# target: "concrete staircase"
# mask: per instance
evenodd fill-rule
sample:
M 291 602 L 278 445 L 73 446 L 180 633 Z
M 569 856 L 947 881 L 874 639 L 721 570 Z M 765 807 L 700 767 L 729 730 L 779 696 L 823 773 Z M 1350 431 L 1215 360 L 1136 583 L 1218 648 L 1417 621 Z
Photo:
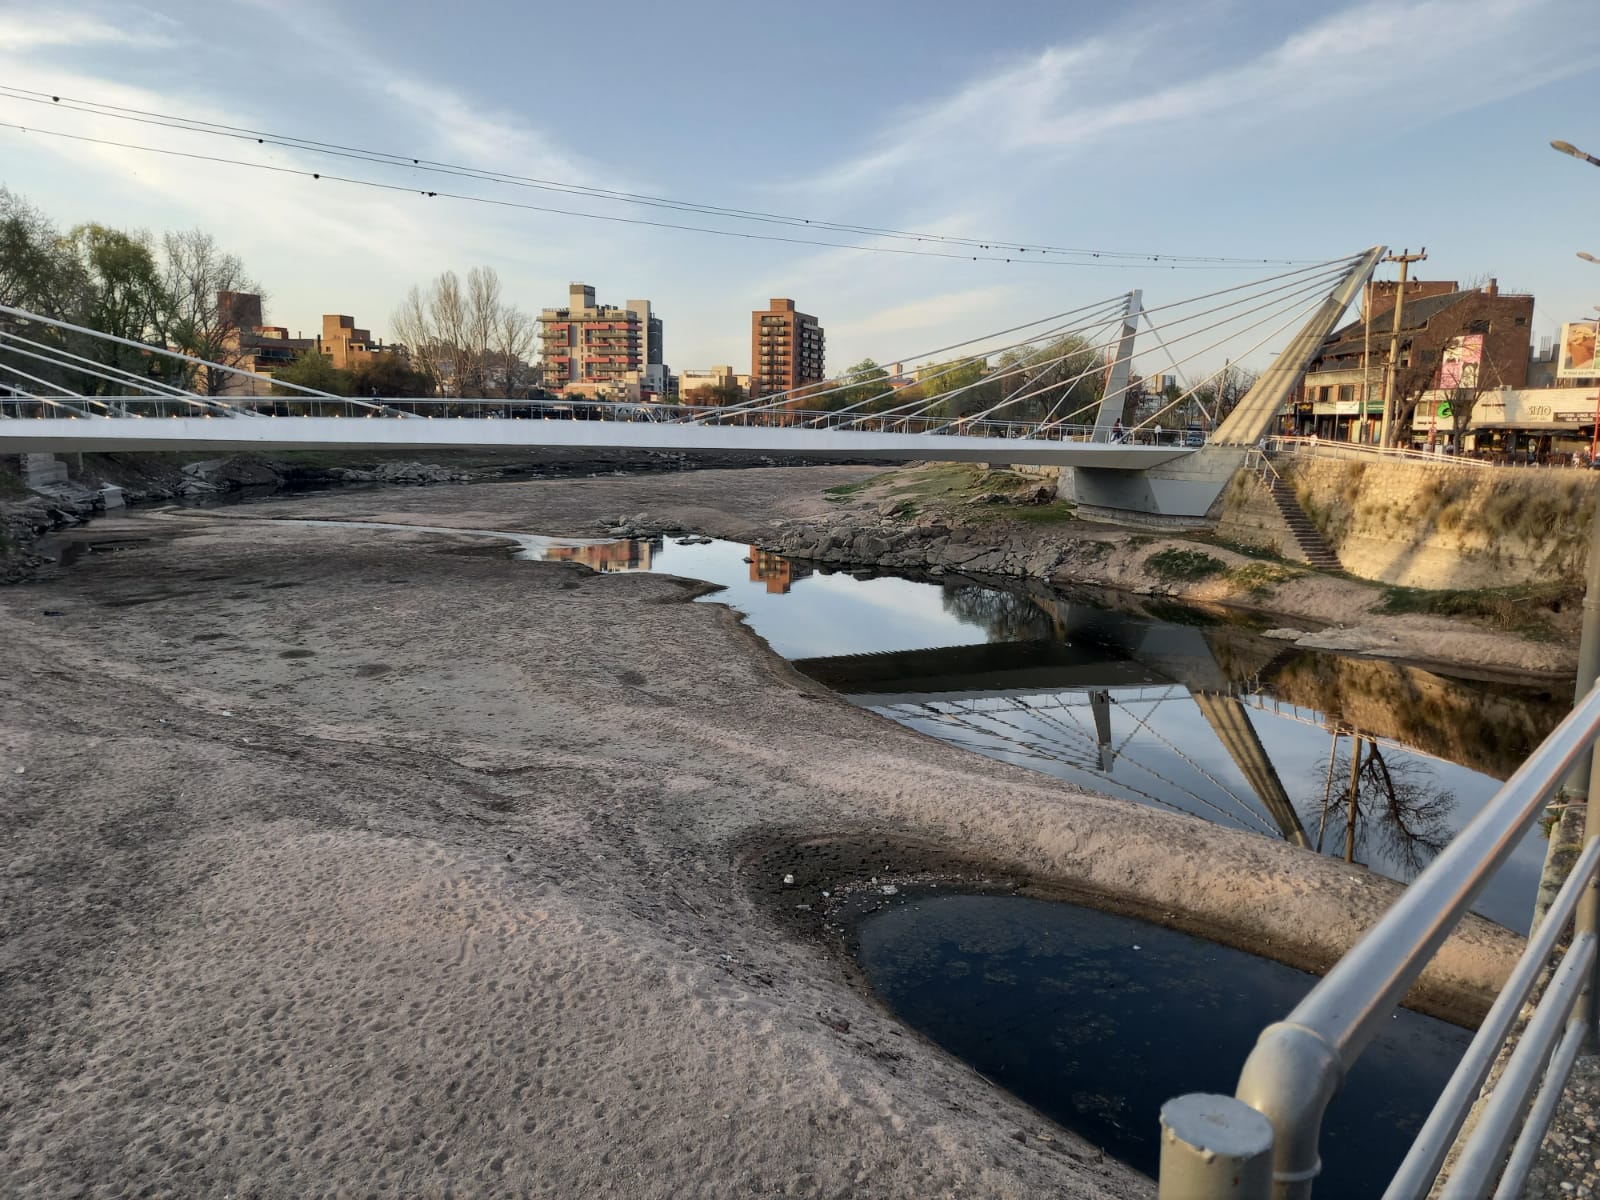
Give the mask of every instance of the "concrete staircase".
M 1266 481 L 1274 502 L 1300 549 L 1312 566 L 1320 570 L 1341 571 L 1343 567 L 1336 554 L 1304 511 L 1291 487 L 1274 473 Z

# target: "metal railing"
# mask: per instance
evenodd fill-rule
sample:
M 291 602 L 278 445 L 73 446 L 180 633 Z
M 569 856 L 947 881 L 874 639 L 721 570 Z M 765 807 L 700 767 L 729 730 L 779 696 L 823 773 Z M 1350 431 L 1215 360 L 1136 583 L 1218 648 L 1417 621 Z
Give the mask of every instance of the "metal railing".
M 1558 469 L 1581 469 L 1586 465 L 1583 461 L 1574 462 L 1571 452 L 1534 455 L 1529 452 L 1461 453 L 1447 452 L 1442 444 L 1432 452 L 1408 447 L 1382 447 L 1374 445 L 1308 437 L 1275 436 L 1267 439 L 1270 450 L 1287 454 L 1363 460 L 1407 461 L 1438 465 L 1484 468 L 1513 466 Z
M 1283 1021 L 1265 1028 L 1243 1068 L 1235 1097 L 1190 1095 L 1163 1106 L 1159 1195 L 1165 1200 L 1305 1200 L 1320 1170 L 1319 1139 L 1324 1112 L 1343 1079 L 1481 892 L 1576 765 L 1582 773 L 1600 727 L 1600 688 L 1593 688 L 1466 827 Z M 1384 1195 L 1384 1200 L 1418 1200 L 1429 1195 L 1510 1032 L 1576 912 L 1574 933 L 1561 960 L 1436 1193 L 1443 1200 L 1510 1199 L 1520 1192 L 1580 1046 L 1595 1047 L 1596 866 L 1600 861 L 1600 839 L 1591 820 L 1583 852 L 1534 934 Z M 1600 798 L 1595 779 L 1586 775 L 1590 795 Z
M 293 419 L 303 417 L 367 419 L 577 420 L 699 424 L 703 425 L 836 430 L 848 432 L 962 436 L 1066 442 L 1110 441 L 1122 445 L 1194 448 L 1184 430 L 1111 434 L 1090 424 L 1066 424 L 1058 421 L 981 419 L 798 409 L 757 410 L 649 402 L 629 402 L 569 399 L 539 401 L 440 397 L 412 398 L 115 396 L 93 397 L 0 397 L 0 419 L 162 419 L 186 417 Z

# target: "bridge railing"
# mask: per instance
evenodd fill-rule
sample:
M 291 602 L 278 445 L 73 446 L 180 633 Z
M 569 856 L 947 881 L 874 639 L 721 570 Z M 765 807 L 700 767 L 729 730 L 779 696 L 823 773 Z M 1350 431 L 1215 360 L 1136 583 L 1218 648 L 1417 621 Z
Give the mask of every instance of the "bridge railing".
M 1282 1021 L 1265 1028 L 1244 1066 L 1235 1096 L 1189 1095 L 1163 1106 L 1159 1194 L 1165 1200 L 1306 1200 L 1320 1170 L 1319 1135 L 1325 1109 L 1347 1073 L 1397 1007 L 1494 873 L 1504 864 L 1576 763 L 1582 768 L 1600 730 L 1600 688 L 1594 688 L 1371 929 Z M 1389 1187 L 1383 1200 L 1418 1200 L 1431 1194 L 1446 1200 L 1519 1195 L 1580 1046 L 1594 1047 L 1600 835 L 1589 839 L 1565 883 L 1536 929 Z M 1446 1175 L 1439 1174 L 1512 1029 L 1571 922 L 1575 925 L 1568 946 Z

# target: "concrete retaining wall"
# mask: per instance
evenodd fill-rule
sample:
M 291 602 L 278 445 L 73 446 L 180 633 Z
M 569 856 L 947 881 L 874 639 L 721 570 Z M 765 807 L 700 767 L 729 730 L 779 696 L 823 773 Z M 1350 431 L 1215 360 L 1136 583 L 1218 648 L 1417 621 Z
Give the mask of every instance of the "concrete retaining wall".
M 1478 588 L 1582 577 L 1600 472 L 1554 468 L 1480 468 L 1447 463 L 1357 461 L 1306 456 L 1278 462 L 1305 509 L 1351 573 L 1370 579 L 1423 588 Z

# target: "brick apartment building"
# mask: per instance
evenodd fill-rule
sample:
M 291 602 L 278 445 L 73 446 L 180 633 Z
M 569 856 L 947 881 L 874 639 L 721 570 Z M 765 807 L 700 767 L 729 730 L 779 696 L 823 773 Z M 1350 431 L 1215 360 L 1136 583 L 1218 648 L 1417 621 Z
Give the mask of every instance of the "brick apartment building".
M 553 391 L 595 395 L 628 395 L 643 399 L 665 398 L 667 391 L 667 374 L 662 351 L 663 322 L 652 313 L 650 301 L 629 299 L 623 307 L 596 304 L 594 287 L 578 282 L 570 284 L 567 307 L 543 309 L 539 318 L 544 386 Z
M 1533 295 L 1502 294 L 1493 278 L 1481 289 L 1462 290 L 1455 281 L 1407 280 L 1396 371 L 1397 410 L 1427 392 L 1463 387 L 1522 388 L 1528 381 Z M 1295 432 L 1339 440 L 1374 442 L 1381 420 L 1398 283 L 1388 280 L 1368 285 L 1359 318 L 1330 334 L 1306 371 L 1294 413 Z M 1397 411 L 1396 419 L 1404 424 L 1404 411 Z
M 813 383 L 820 383 L 825 377 L 825 334 L 815 317 L 796 311 L 794 300 L 774 297 L 767 310 L 758 310 L 752 313 L 752 363 L 750 386 L 752 398 L 784 392 Z
M 355 327 L 353 316 L 324 313 L 321 333 L 312 337 L 290 336 L 287 327 L 265 325 L 261 295 L 252 293 L 218 292 L 218 307 L 228 314 L 230 330 L 227 349 L 236 360 L 230 365 L 268 376 L 292 363 L 302 352 L 315 351 L 327 357 L 336 369 L 351 370 L 389 353 L 404 353 L 403 348 L 374 342 L 369 330 Z M 224 394 L 258 394 L 263 386 L 237 376 Z

